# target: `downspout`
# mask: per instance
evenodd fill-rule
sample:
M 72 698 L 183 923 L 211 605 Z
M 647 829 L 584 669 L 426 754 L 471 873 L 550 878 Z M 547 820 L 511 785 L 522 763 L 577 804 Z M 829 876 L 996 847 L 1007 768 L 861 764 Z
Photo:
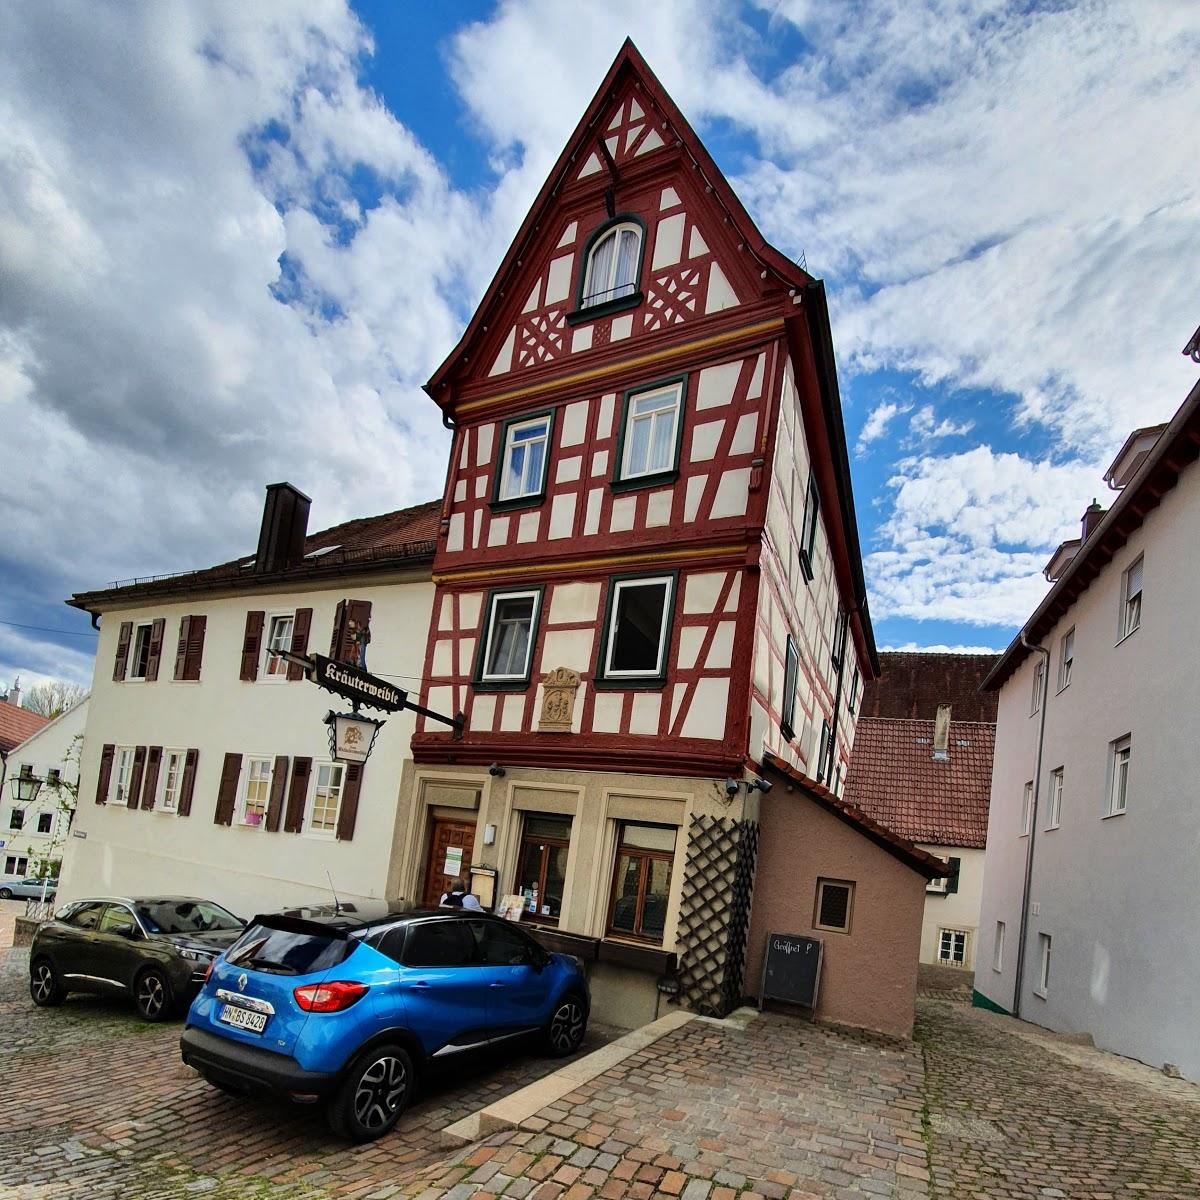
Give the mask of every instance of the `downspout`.
M 1028 639 L 1023 629 L 1020 635 L 1020 642 L 1027 650 L 1041 654 L 1043 662 L 1043 679 L 1041 692 L 1039 729 L 1035 761 L 1035 774 L 1031 801 L 1030 826 L 1026 855 L 1012 1015 L 1020 1018 L 1022 988 L 1027 938 L 1027 926 L 1037 822 L 1044 740 L 1050 666 L 1050 652 L 1040 645 L 1034 645 Z

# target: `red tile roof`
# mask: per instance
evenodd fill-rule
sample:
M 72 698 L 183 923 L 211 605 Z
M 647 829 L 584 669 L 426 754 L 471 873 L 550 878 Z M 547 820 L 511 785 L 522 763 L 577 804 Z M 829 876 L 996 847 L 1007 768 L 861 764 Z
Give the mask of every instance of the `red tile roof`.
M 800 790 L 809 798 L 891 854 L 927 878 L 948 876 L 950 870 L 942 860 L 916 847 L 912 842 L 844 799 L 835 795 L 826 788 L 773 755 L 769 750 L 763 754 L 763 769 L 779 774 L 789 785 Z
M 0 749 L 7 753 L 49 723 L 49 718 L 4 701 L 0 701 Z
M 862 718 L 857 725 L 845 788 L 846 800 L 907 839 L 927 844 L 983 848 L 986 840 L 995 732 L 994 723 L 950 721 L 948 763 L 932 760 L 934 721 L 879 718 Z
M 999 655 L 931 652 L 930 651 L 880 653 L 881 674 L 878 680 L 868 683 L 864 691 L 860 713 L 862 717 L 883 717 L 934 720 L 939 705 L 951 705 L 953 719 L 996 722 L 998 696 L 979 691 L 980 683 L 999 660 Z
M 256 574 L 246 565 L 253 560 L 253 553 L 206 569 L 116 583 L 103 589 L 75 594 L 67 603 L 88 610 L 104 602 L 143 595 L 151 596 L 198 591 L 231 586 L 256 586 L 265 581 L 376 568 L 432 563 L 439 527 L 441 500 L 437 500 L 372 517 L 355 519 L 306 536 L 304 550 L 306 556 L 321 549 L 328 552 L 268 575 Z

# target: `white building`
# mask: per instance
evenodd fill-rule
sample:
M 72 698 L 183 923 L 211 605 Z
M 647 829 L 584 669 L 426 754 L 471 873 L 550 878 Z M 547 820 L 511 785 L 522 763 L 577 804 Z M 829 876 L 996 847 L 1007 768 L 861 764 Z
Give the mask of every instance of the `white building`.
M 70 602 L 101 619 L 97 661 L 85 735 L 79 808 L 59 895 L 181 893 L 212 898 L 244 916 L 292 902 L 328 898 L 327 871 L 342 899 L 384 897 L 395 826 L 399 781 L 413 731 L 411 713 L 389 716 L 365 765 L 332 762 L 324 716 L 350 703 L 322 690 L 268 651 L 318 652 L 340 660 L 356 657 L 366 636 L 369 669 L 418 694 L 432 598 L 431 567 L 439 505 L 428 504 L 307 535 L 308 500 L 287 483 L 270 486 L 257 553 L 204 571 L 142 581 L 77 595 Z
M 1107 513 L 1094 504 L 1085 515 L 1080 544 L 1062 546 L 1046 569 L 1054 585 L 983 684 L 1000 692 L 976 986 L 976 1001 L 1060 1031 L 1092 1034 L 1097 1045 L 1156 1065 L 1175 1063 L 1189 1078 L 1200 1079 L 1200 871 L 1199 738 L 1200 657 L 1200 472 L 1194 465 L 1200 446 L 1200 390 L 1198 384 L 1167 426 L 1138 431 L 1127 441 L 1105 478 L 1118 493 Z
M 85 698 L 55 718 L 8 753 L 4 787 L 0 800 L 0 895 L 7 881 L 57 873 L 71 825 L 85 726 L 90 702 Z M 31 792 L 36 793 L 32 802 L 21 798 Z

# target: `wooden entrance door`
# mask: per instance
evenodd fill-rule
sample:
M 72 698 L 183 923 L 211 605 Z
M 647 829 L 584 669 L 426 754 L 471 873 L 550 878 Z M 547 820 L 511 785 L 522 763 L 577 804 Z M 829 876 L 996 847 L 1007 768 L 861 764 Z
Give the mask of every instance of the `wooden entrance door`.
M 472 861 L 475 830 L 475 822 L 432 818 L 429 851 L 426 867 L 423 899 L 424 905 L 436 907 L 444 893 L 450 889 L 456 878 L 469 876 L 468 869 Z M 447 865 L 452 869 L 446 873 Z

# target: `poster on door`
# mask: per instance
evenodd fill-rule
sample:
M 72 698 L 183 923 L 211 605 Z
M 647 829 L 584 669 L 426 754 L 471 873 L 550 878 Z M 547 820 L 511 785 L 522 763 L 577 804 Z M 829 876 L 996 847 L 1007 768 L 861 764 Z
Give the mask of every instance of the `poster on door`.
M 443 874 L 457 879 L 462 872 L 464 849 L 458 846 L 447 847 L 444 863 Z

